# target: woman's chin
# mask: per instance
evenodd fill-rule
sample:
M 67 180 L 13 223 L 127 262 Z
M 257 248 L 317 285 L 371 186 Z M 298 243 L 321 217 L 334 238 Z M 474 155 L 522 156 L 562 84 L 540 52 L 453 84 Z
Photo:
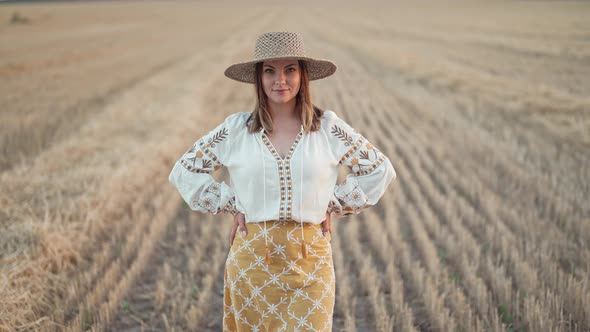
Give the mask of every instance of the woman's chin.
M 270 101 L 270 102 L 277 105 L 281 105 L 289 103 L 293 98 L 273 98 L 268 100 Z

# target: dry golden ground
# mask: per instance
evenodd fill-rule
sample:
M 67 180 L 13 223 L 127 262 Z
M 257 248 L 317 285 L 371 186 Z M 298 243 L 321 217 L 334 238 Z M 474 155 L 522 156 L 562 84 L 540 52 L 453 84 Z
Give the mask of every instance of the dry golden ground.
M 206 216 L 190 211 L 166 180 L 173 163 L 194 141 L 233 112 L 250 110 L 253 103 L 251 88 L 222 77 L 227 64 L 249 58 L 255 37 L 263 31 L 288 29 L 302 32 L 310 54 L 334 60 L 339 66 L 335 76 L 312 84 L 315 103 L 344 117 L 390 158 L 399 176 L 376 207 L 335 222 L 332 244 L 337 277 L 334 331 L 589 331 L 590 327 L 590 57 L 590 3 L 541 1 L 368 3 L 364 6 L 339 2 L 276 4 L 269 2 L 150 2 L 0 4 L 0 301 L 0 331 L 43 330 L 182 330 L 219 331 L 221 327 L 223 272 L 231 223 L 230 216 Z

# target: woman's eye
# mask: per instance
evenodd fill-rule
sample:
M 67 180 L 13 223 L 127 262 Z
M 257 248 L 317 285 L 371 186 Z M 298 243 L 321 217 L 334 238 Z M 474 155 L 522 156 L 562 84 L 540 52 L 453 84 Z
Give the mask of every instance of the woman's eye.
M 295 68 L 288 68 L 287 71 L 290 72 L 295 71 Z
M 272 73 L 272 69 L 265 69 L 265 71 L 263 72 L 268 73 Z

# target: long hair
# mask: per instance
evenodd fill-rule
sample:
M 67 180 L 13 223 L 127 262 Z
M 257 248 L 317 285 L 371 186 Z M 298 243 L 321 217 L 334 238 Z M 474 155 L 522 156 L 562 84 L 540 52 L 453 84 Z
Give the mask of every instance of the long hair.
M 312 104 L 310 95 L 309 80 L 309 74 L 306 62 L 303 60 L 298 60 L 300 68 L 301 76 L 299 92 L 296 96 L 296 111 L 300 116 L 305 132 L 316 131 L 320 129 L 320 121 L 324 111 Z M 264 91 L 262 81 L 262 61 L 255 64 L 255 74 L 256 78 L 255 82 L 256 104 L 247 122 L 248 128 L 250 133 L 254 133 L 263 128 L 270 133 L 274 130 L 271 116 L 268 105 L 268 98 Z

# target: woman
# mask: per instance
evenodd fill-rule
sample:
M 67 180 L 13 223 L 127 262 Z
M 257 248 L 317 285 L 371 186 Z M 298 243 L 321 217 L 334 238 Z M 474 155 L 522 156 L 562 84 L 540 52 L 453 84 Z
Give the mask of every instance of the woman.
M 331 61 L 314 59 L 305 55 L 303 41 L 299 34 L 288 32 L 272 32 L 261 35 L 256 43 L 254 60 L 232 65 L 226 69 L 225 76 L 238 81 L 255 85 L 257 103 L 253 112 L 240 112 L 229 115 L 222 124 L 197 141 L 176 163 L 169 177 L 191 209 L 206 213 L 228 212 L 234 215 L 234 224 L 230 237 L 231 247 L 226 261 L 224 277 L 224 331 L 331 331 L 335 294 L 335 276 L 329 239 L 331 235 L 331 213 L 342 215 L 355 214 L 377 202 L 396 175 L 389 159 L 332 111 L 323 111 L 313 105 L 310 99 L 309 81 L 330 76 L 337 68 Z M 209 173 L 226 166 L 231 178 L 231 185 L 216 182 Z M 336 184 L 339 164 L 347 165 L 352 171 L 341 184 Z

